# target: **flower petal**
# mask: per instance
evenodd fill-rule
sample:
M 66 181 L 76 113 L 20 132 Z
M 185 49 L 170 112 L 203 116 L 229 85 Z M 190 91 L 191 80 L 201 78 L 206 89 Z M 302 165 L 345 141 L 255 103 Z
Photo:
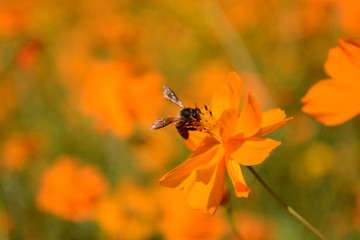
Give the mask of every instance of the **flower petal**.
M 352 38 L 354 39 L 348 38 L 341 38 L 343 39 L 339 39 L 339 45 L 343 50 L 345 54 L 347 54 L 350 60 L 359 67 L 360 67 L 360 40 L 358 39 Z
M 326 125 L 331 126 L 337 125 L 345 122 L 360 113 L 360 96 L 359 92 L 360 88 L 360 81 L 347 82 L 328 79 L 320 81 L 310 88 L 306 95 L 300 100 L 303 104 L 302 111 L 312 116 L 317 120 Z
M 160 179 L 159 181 L 161 185 L 172 188 L 179 188 L 183 190 L 184 186 L 183 182 L 189 177 L 191 173 L 208 165 L 213 159 L 216 154 L 218 149 L 217 142 L 215 142 L 210 138 L 205 139 L 203 144 L 183 163 L 175 168 Z
M 225 85 L 221 85 L 218 90 L 214 93 L 211 104 L 211 108 L 213 116 L 217 119 L 219 118 L 224 110 L 232 108 L 231 107 L 231 100 L 230 96 L 231 92 L 229 86 L 224 84 Z
M 262 113 L 262 119 L 261 126 L 262 128 L 265 127 L 275 124 L 285 119 L 286 115 L 284 111 L 279 108 L 275 109 L 273 109 L 266 111 Z
M 284 111 L 278 108 L 276 109 L 272 109 L 268 111 L 262 113 L 262 121 L 260 131 L 255 135 L 258 136 L 263 136 L 268 134 L 282 127 L 287 124 L 289 120 L 293 119 L 294 118 L 289 118 L 285 119 L 286 115 Z
M 242 135 L 243 137 L 247 137 L 252 136 L 258 132 L 260 128 L 261 124 L 261 117 L 262 117 L 260 109 L 250 92 L 247 99 L 247 100 L 245 104 L 237 121 L 237 122 L 233 135 Z
M 232 108 L 238 110 L 240 102 L 240 100 L 243 89 L 242 81 L 239 75 L 235 72 L 230 72 L 228 76 L 228 86 L 230 87 L 231 93 L 230 97 L 231 97 Z
M 203 184 L 207 185 L 211 179 L 212 176 L 216 167 L 216 165 L 215 165 L 208 168 L 200 169 L 196 171 L 196 180 L 194 181 L 205 183 Z
M 225 149 L 220 145 L 219 145 L 215 147 L 217 148 L 215 155 L 210 159 L 208 159 L 207 163 L 204 164 L 201 169 L 196 170 L 196 177 L 195 181 L 203 182 L 204 184 L 208 184 L 208 183 L 210 180 L 211 176 L 212 176 L 216 166 L 220 163 L 219 162 L 224 160 L 225 153 Z
M 227 84 L 224 84 L 220 86 L 213 96 L 211 105 L 211 109 L 214 116 L 217 119 L 221 116 L 222 112 L 228 109 L 232 108 L 238 110 L 242 89 L 242 83 L 240 78 L 236 73 L 232 72 L 228 75 L 228 79 Z
M 238 138 L 233 138 L 227 142 L 227 146 L 230 156 L 230 158 L 236 161 L 241 165 L 250 166 L 259 164 L 263 162 L 269 155 L 272 150 L 281 144 L 281 142 L 273 140 L 269 138 L 251 137 L 246 139 Z
M 221 115 L 217 123 L 220 129 L 220 134 L 223 141 L 227 141 L 231 136 L 232 134 L 238 118 L 238 111 L 234 109 L 227 109 L 229 110 L 225 110 Z
M 236 161 L 230 159 L 226 159 L 226 167 L 231 180 L 233 184 L 235 189 L 235 193 L 238 198 L 243 197 L 248 197 L 248 195 L 251 190 L 246 184 L 245 180 L 242 173 L 240 166 Z
M 225 161 L 221 160 L 216 167 L 211 169 L 211 172 L 207 173 L 212 175 L 210 180 L 205 183 L 202 181 L 195 181 L 190 185 L 187 186 L 185 190 L 187 195 L 187 198 L 191 208 L 196 209 L 202 210 L 206 213 L 213 215 L 216 211 L 221 201 L 224 191 L 225 171 L 224 162 Z
M 203 154 L 205 153 L 217 145 L 219 145 L 219 142 L 215 139 L 210 136 L 207 136 L 196 150 L 196 151 L 191 154 L 189 158 L 193 158 Z
M 339 39 L 339 46 L 334 48 L 329 51 L 328 59 L 325 65 L 326 72 L 333 78 L 339 80 L 347 82 L 357 81 L 359 82 L 360 80 L 358 76 L 360 75 L 360 41 L 353 39 Z
M 197 149 L 201 144 L 204 140 L 205 138 L 209 136 L 206 132 L 194 131 L 189 131 L 189 138 L 186 140 L 185 141 L 186 146 L 191 150 L 193 151 Z

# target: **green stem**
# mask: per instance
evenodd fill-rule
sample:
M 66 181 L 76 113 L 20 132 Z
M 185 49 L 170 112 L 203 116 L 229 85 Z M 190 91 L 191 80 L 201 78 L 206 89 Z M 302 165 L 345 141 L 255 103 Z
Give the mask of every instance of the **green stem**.
M 250 171 L 270 194 L 285 210 L 293 216 L 311 231 L 322 240 L 327 240 L 327 238 L 323 235 L 313 226 L 305 219 L 298 213 L 293 209 L 290 207 L 279 198 L 266 183 L 251 166 L 247 166 Z

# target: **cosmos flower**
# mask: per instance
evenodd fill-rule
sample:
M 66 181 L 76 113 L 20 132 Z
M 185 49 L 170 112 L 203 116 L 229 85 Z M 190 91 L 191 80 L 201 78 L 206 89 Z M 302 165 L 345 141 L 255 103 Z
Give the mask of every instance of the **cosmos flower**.
M 306 95 L 301 100 L 303 106 L 302 111 L 310 115 L 323 124 L 329 126 L 333 126 L 342 124 L 360 113 L 360 97 L 359 93 L 360 89 L 360 83 L 359 79 L 360 73 L 360 40 L 350 39 L 339 39 L 339 46 L 338 46 L 330 50 L 327 62 L 325 64 L 325 68 L 331 79 L 323 80 L 318 82 L 310 88 Z
M 6 140 L 0 148 L 1 164 L 6 170 L 11 171 L 21 171 L 25 169 L 28 165 L 31 159 L 39 153 L 42 148 L 42 141 L 41 136 L 34 133 L 14 133 Z
M 62 156 L 54 164 L 45 171 L 42 177 L 39 191 L 37 195 L 37 206 L 42 210 L 64 219 L 72 221 L 83 221 L 92 219 L 99 199 L 104 196 L 108 188 L 107 183 L 104 177 L 96 167 L 92 165 L 82 165 L 74 158 L 67 156 Z
M 183 190 L 187 196 L 188 202 L 192 208 L 202 210 L 207 213 L 214 214 L 221 202 L 224 190 L 225 175 L 226 169 L 235 189 L 235 193 L 237 197 L 248 197 L 250 190 L 246 183 L 241 170 L 240 165 L 249 166 L 260 164 L 266 159 L 272 150 L 282 143 L 263 136 L 272 132 L 285 125 L 292 118 L 287 118 L 284 112 L 279 109 L 274 109 L 262 113 L 259 107 L 250 93 L 239 115 L 238 112 L 242 89 L 242 82 L 239 76 L 235 73 L 230 73 L 226 84 L 221 85 L 215 93 L 212 99 L 211 110 L 202 109 L 202 123 L 204 127 L 204 132 L 191 132 L 188 144 L 194 151 L 186 161 L 171 171 L 160 179 L 160 184 L 167 187 Z
M 333 5 L 337 6 L 334 9 L 339 12 L 336 14 L 339 19 L 340 26 L 345 33 L 350 36 L 359 36 L 360 28 L 360 6 L 358 1 L 356 0 L 338 0 L 333 2 Z
M 96 220 L 99 225 L 107 235 L 105 239 L 152 239 L 156 228 L 156 221 L 158 214 L 158 208 L 156 203 L 157 199 L 157 195 L 153 188 L 141 186 L 130 179 L 122 179 L 117 183 L 115 188 L 101 199 L 97 205 Z
M 99 61 L 92 66 L 92 69 L 81 85 L 81 89 L 77 89 L 81 94 L 80 107 L 85 114 L 94 118 L 97 129 L 103 132 L 109 131 L 121 138 L 126 138 L 131 136 L 137 124 L 147 126 L 158 115 L 162 101 L 162 97 L 160 93 L 162 78 L 157 72 L 147 72 L 139 74 L 134 73 L 129 65 L 116 61 Z M 149 104 L 143 104 L 145 100 Z

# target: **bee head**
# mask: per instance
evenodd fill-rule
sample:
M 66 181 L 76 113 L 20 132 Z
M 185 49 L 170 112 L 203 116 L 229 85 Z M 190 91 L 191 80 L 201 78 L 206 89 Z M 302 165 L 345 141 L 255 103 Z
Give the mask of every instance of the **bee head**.
M 200 109 L 196 108 L 185 108 L 180 112 L 180 116 L 188 121 L 194 121 L 194 120 L 198 121 L 202 118 L 200 116 L 201 112 Z

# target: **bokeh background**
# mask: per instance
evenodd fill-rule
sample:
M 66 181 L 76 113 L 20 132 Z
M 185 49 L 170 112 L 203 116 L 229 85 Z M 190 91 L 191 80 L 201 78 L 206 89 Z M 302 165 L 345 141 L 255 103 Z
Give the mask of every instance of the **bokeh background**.
M 272 134 L 272 138 L 283 142 L 264 163 L 254 167 L 279 196 L 331 239 L 360 239 L 359 117 L 337 127 L 326 127 L 301 112 L 300 100 L 312 84 L 327 77 L 323 67 L 329 49 L 336 46 L 339 37 L 360 37 L 360 4 L 358 0 L 205 0 L 147 0 L 0 0 L 0 239 L 28 239 L 32 240 L 57 239 L 234 239 L 234 227 L 243 240 L 278 240 L 317 239 L 281 207 L 245 169 L 246 179 L 252 190 L 248 199 L 236 199 L 230 186 L 228 204 L 211 217 L 189 208 L 181 192 L 161 187 L 157 182 L 160 177 L 187 158 L 189 152 L 173 126 L 154 131 L 148 129 L 157 118 L 177 115 L 178 107 L 162 99 L 162 85 L 170 86 L 187 106 L 209 104 L 212 93 L 219 83 L 225 80 L 229 71 L 235 70 L 242 76 L 247 91 L 252 91 L 264 111 L 277 106 L 296 118 L 285 127 Z M 234 225 L 227 215 L 227 208 L 232 210 Z

